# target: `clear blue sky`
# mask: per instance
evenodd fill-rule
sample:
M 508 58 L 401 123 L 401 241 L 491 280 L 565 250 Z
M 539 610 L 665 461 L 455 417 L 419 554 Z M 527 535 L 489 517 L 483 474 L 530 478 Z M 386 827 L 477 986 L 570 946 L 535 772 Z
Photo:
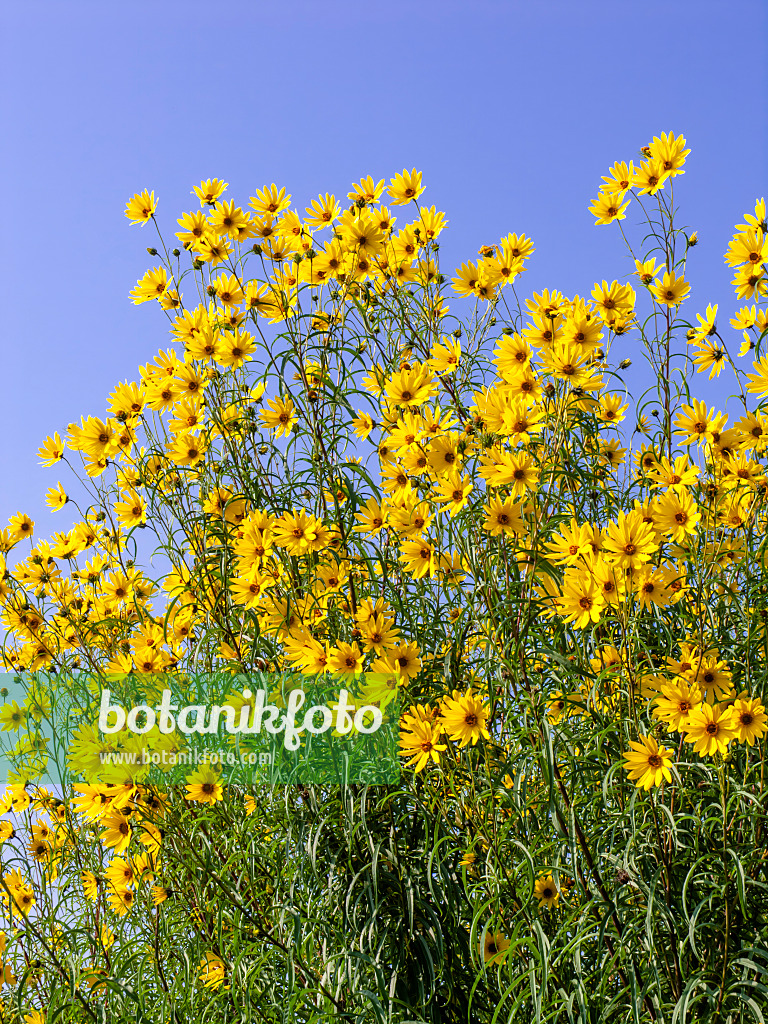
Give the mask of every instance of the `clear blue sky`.
M 722 257 L 733 225 L 766 191 L 766 62 L 768 13 L 764 0 L 649 0 L 641 4 L 586 0 L 391 0 L 387 3 L 345 0 L 260 2 L 28 0 L 4 6 L 0 62 L 2 80 L 4 240 L 0 253 L 5 294 L 2 334 L 3 399 L 0 405 L 0 529 L 18 509 L 36 518 L 38 536 L 67 527 L 66 512 L 50 515 L 42 498 L 60 475 L 37 465 L 36 451 L 45 436 L 86 414 L 103 415 L 107 393 L 170 340 L 155 304 L 133 307 L 127 294 L 150 263 L 151 227 L 130 227 L 123 213 L 128 196 L 147 187 L 160 197 L 158 216 L 170 234 L 180 213 L 197 205 L 189 190 L 203 178 L 221 176 L 244 204 L 257 187 L 273 182 L 286 185 L 301 209 L 322 190 L 343 195 L 364 173 L 387 178 L 404 167 L 421 169 L 427 189 L 423 200 L 446 211 L 451 223 L 441 253 L 449 270 L 507 232 L 526 232 L 538 248 L 523 284 L 528 292 L 547 286 L 588 295 L 594 281 L 628 273 L 617 229 L 595 227 L 587 206 L 610 163 L 631 157 L 658 132 L 684 133 L 692 150 L 678 194 L 686 221 L 702 239 L 691 267 L 696 311 L 718 300 L 722 325 L 737 306 Z

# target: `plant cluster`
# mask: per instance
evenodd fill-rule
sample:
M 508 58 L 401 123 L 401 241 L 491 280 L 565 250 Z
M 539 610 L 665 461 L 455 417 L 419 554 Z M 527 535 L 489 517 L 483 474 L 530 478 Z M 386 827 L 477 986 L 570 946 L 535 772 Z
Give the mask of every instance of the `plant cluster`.
M 713 306 L 688 313 L 695 234 L 679 226 L 674 192 L 690 150 L 670 132 L 609 170 L 590 209 L 598 225 L 617 225 L 632 267 L 623 281 L 600 279 L 586 298 L 550 289 L 523 298 L 520 284 L 535 247 L 527 236 L 509 233 L 445 278 L 438 258 L 446 214 L 423 204 L 420 172 L 362 179 L 342 202 L 325 192 L 300 214 L 283 188 L 264 186 L 241 208 L 217 178 L 194 188 L 200 206 L 179 217 L 175 248 L 159 229 L 154 192 L 136 194 L 125 210 L 132 223 L 158 227 L 152 266 L 131 292 L 135 304 L 156 301 L 169 323 L 173 343 L 113 390 L 106 410 L 45 439 L 39 457 L 79 480 L 48 491 L 49 507 L 77 509 L 73 527 L 38 541 L 31 518 L 19 512 L 0 536 L 9 565 L 0 589 L 8 672 L 125 674 L 284 671 L 356 681 L 367 704 L 400 701 L 403 773 L 397 786 L 220 787 L 214 766 L 194 772 L 185 788 L 146 786 L 140 768 L 120 767 L 110 781 L 53 794 L 36 784 L 33 749 L 6 793 L 3 847 L 5 1013 L 12 1020 L 461 1022 L 532 1021 L 762 1021 L 768 995 L 765 744 L 766 712 L 768 357 L 760 354 L 768 329 L 768 232 L 764 199 L 738 224 L 725 256 L 740 307 L 729 324 L 744 337 L 737 356 Z M 696 371 L 721 380 L 734 380 L 733 419 L 690 394 Z M 13 731 L 44 696 L 37 685 L 19 702 L 7 688 L 0 723 Z M 632 397 L 626 370 L 644 355 L 653 373 L 651 389 Z M 624 227 L 637 210 L 648 227 L 638 242 Z M 94 733 L 82 739 L 91 756 L 113 741 Z

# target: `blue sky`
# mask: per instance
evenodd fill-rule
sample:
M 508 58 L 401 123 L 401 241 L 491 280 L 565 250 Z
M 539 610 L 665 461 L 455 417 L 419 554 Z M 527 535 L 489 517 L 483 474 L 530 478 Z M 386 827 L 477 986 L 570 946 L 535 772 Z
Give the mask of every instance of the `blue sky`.
M 595 280 L 621 278 L 630 272 L 616 228 L 596 228 L 587 207 L 614 160 L 632 158 L 656 133 L 684 133 L 692 152 L 676 193 L 685 223 L 698 230 L 701 242 L 691 259 L 691 315 L 718 300 L 722 326 L 737 306 L 722 257 L 734 224 L 766 191 L 766 5 L 755 0 L 618 3 L 497 0 L 362 3 L 349 0 L 205 3 L 196 0 L 117 3 L 41 0 L 5 7 L 1 67 L 6 159 L 2 165 L 5 239 L 0 256 L 6 298 L 3 331 L 3 400 L 0 404 L 0 525 L 20 509 L 36 518 L 38 537 L 69 524 L 44 506 L 44 491 L 67 473 L 39 468 L 35 452 L 46 436 L 84 414 L 103 415 L 107 394 L 170 341 L 156 304 L 133 307 L 127 294 L 150 263 L 151 227 L 130 227 L 122 212 L 129 195 L 146 187 L 159 195 L 158 216 L 169 236 L 180 213 L 198 206 L 190 191 L 203 177 L 223 177 L 242 204 L 264 183 L 286 184 L 300 210 L 322 190 L 344 195 L 360 176 L 389 177 L 404 167 L 421 169 L 427 189 L 422 200 L 447 212 L 450 223 L 440 251 L 447 271 L 511 230 L 533 236 L 537 250 L 521 286 L 526 294 L 547 286 L 588 295 Z

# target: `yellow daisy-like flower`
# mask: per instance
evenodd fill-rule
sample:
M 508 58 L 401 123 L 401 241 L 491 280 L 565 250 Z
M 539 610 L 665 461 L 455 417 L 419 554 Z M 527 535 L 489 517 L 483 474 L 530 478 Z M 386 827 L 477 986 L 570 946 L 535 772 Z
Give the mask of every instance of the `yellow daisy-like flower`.
M 664 721 L 667 725 L 667 732 L 676 732 L 685 730 L 688 726 L 690 713 L 700 706 L 703 698 L 701 690 L 695 682 L 680 677 L 673 681 L 662 685 L 661 690 L 661 695 L 655 699 L 654 716 Z
M 421 173 L 414 168 L 410 173 L 405 168 L 402 173 L 394 176 L 391 180 L 388 190 L 394 205 L 404 205 L 418 198 L 425 190 L 421 183 L 422 178 Z
M 678 277 L 672 272 L 666 272 L 661 280 L 657 280 L 650 286 L 650 290 L 659 303 L 670 307 L 679 305 L 690 293 L 690 286 L 682 277 Z
M 653 552 L 659 547 L 655 542 L 654 532 L 651 526 L 644 522 L 642 514 L 636 510 L 627 514 L 621 511 L 616 521 L 608 525 L 604 546 L 604 555 L 608 563 L 623 568 L 637 568 L 649 560 Z
M 601 193 L 588 209 L 596 217 L 595 225 L 607 225 L 617 220 L 626 219 L 626 210 L 631 200 L 629 199 L 624 200 L 625 191 Z
M 421 671 L 422 661 L 419 655 L 419 649 L 416 643 L 402 643 L 388 651 L 385 657 L 376 659 L 370 668 L 370 672 L 388 675 L 394 675 L 407 682 Z
M 635 782 L 636 787 L 648 790 L 661 784 L 664 780 L 671 781 L 671 763 L 672 751 L 663 746 L 659 747 L 655 739 L 651 736 L 641 736 L 639 742 L 629 741 L 632 750 L 622 753 L 626 763 L 624 767 L 629 773 L 629 779 Z
M 711 756 L 716 753 L 725 754 L 731 740 L 736 737 L 738 728 L 732 709 L 702 703 L 699 707 L 691 711 L 686 729 L 685 738 L 686 742 L 693 744 L 693 750 L 702 755 Z
M 267 405 L 271 408 L 260 411 L 260 416 L 265 426 L 274 429 L 275 437 L 286 436 L 290 433 L 298 418 L 293 401 L 288 397 L 284 399 L 279 398 L 268 400 Z
M 485 964 L 496 964 L 503 960 L 507 950 L 510 945 L 510 941 L 502 932 L 496 931 L 495 932 L 487 931 L 484 936 L 481 948 Z
M 441 703 L 441 717 L 446 731 L 453 740 L 459 741 L 460 748 L 466 746 L 470 741 L 474 746 L 482 735 L 485 739 L 490 739 L 486 724 L 488 716 L 488 710 L 480 699 L 473 694 L 470 686 L 462 696 L 458 690 L 454 690 L 452 697 L 443 699 Z
M 193 193 L 197 196 L 200 201 L 201 205 L 213 205 L 226 189 L 228 184 L 216 178 L 202 181 L 200 185 L 193 188 Z
M 168 899 L 171 894 L 171 890 L 163 886 L 157 885 L 152 885 L 151 894 L 153 905 L 157 907 L 166 900 Z
M 410 408 L 422 405 L 435 393 L 436 388 L 432 371 L 429 367 L 416 364 L 410 368 L 401 370 L 388 380 L 385 386 L 386 394 L 393 405 Z
M 406 766 L 413 766 L 415 772 L 421 772 L 431 759 L 435 764 L 439 763 L 439 754 L 446 749 L 446 744 L 437 742 L 444 726 L 440 722 L 434 723 L 428 719 L 422 719 L 409 715 L 404 721 L 409 727 L 401 731 L 399 743 L 401 748 L 400 755 L 410 759 L 406 762 Z
M 606 602 L 600 585 L 586 573 L 577 570 L 566 572 L 563 587 L 563 592 L 559 600 L 558 610 L 560 615 L 568 622 L 572 622 L 576 628 L 582 629 L 588 627 L 591 622 L 598 622 Z
M 219 776 L 214 772 L 210 765 L 203 765 L 199 770 L 191 774 L 186 788 L 187 792 L 187 799 L 192 801 L 212 804 L 222 799 L 223 791 Z
M 519 535 L 526 533 L 526 524 L 522 517 L 522 505 L 513 503 L 510 499 L 503 500 L 494 496 L 489 503 L 482 508 L 487 518 L 483 524 L 483 529 L 495 536 L 510 534 Z
M 735 701 L 732 709 L 734 722 L 737 729 L 737 739 L 741 742 L 745 742 L 751 746 L 757 741 L 759 741 L 768 729 L 766 723 L 768 719 L 764 706 L 760 700 L 741 697 Z
M 423 538 L 404 540 L 399 556 L 414 579 L 420 579 L 428 575 L 433 578 L 437 569 L 436 552 L 433 545 L 427 540 Z
M 129 845 L 132 835 L 131 827 L 127 816 L 116 810 L 105 815 L 103 822 L 105 829 L 101 836 L 101 840 L 105 847 L 112 848 L 116 854 L 122 853 Z
M 52 511 L 59 511 L 69 500 L 69 499 L 60 481 L 55 488 L 51 488 L 46 493 L 46 504 L 50 507 Z
M 539 901 L 539 907 L 545 907 L 550 910 L 557 905 L 560 897 L 560 892 L 551 874 L 538 878 L 534 886 L 534 894 Z
M 153 191 L 150 193 L 146 188 L 143 192 L 135 194 L 129 200 L 126 207 L 125 214 L 132 224 L 144 224 L 151 218 L 157 206 L 157 201 Z
M 225 978 L 225 969 L 222 960 L 212 952 L 206 952 L 200 963 L 198 970 L 199 978 L 205 988 L 216 989 L 221 986 Z

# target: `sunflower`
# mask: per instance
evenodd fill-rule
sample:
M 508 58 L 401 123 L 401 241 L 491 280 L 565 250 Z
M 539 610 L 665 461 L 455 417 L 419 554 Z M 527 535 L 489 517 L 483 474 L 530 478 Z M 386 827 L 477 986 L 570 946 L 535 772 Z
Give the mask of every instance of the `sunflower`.
M 640 735 L 640 742 L 629 741 L 632 750 L 622 753 L 626 763 L 625 768 L 629 773 L 629 779 L 635 782 L 637 788 L 643 788 L 649 791 L 652 787 L 660 785 L 663 780 L 671 781 L 671 763 L 672 752 L 663 746 L 659 747 L 654 737 Z
M 605 604 L 605 600 L 601 589 L 590 576 L 583 572 L 576 570 L 570 570 L 566 572 L 563 584 L 563 592 L 559 600 L 558 611 L 566 622 L 571 622 L 577 628 L 582 629 L 588 627 L 591 622 L 598 622 Z
M 199 770 L 191 774 L 186 788 L 189 800 L 196 802 L 214 803 L 222 799 L 222 787 L 219 777 L 213 770 L 210 765 L 203 765 Z
M 702 755 L 725 754 L 729 743 L 736 736 L 738 728 L 732 708 L 724 708 L 703 703 L 690 713 L 685 735 L 686 742 L 694 744 L 693 750 Z
M 768 719 L 764 706 L 760 700 L 741 697 L 735 701 L 732 709 L 734 720 L 737 730 L 737 739 L 741 742 L 745 742 L 752 746 L 756 740 L 760 740 L 768 728 L 765 723 Z
M 215 989 L 219 988 L 225 979 L 225 968 L 223 962 L 213 952 L 206 952 L 198 968 L 200 980 L 205 988 Z
M 415 772 L 422 771 L 430 759 L 435 763 L 439 763 L 439 754 L 446 749 L 446 744 L 441 744 L 437 742 L 443 727 L 441 723 L 434 724 L 428 720 L 410 717 L 404 723 L 409 727 L 400 732 L 400 755 L 409 758 L 405 765 L 413 766 Z
M 688 724 L 690 712 L 699 707 L 703 699 L 703 694 L 696 683 L 682 678 L 678 678 L 672 682 L 663 684 L 661 688 L 661 695 L 655 699 L 654 715 L 666 723 L 668 732 L 684 731 Z
M 605 558 L 611 564 L 623 568 L 637 568 L 647 562 L 658 547 L 652 527 L 645 522 L 640 511 L 635 510 L 627 514 L 621 511 L 616 521 L 609 524 L 604 543 Z
M 503 959 L 507 949 L 510 945 L 510 940 L 502 933 L 497 931 L 493 932 L 487 931 L 484 935 L 482 946 L 483 959 L 485 964 L 497 964 Z
M 545 907 L 551 909 L 556 906 L 560 896 L 560 892 L 551 874 L 541 877 L 537 880 L 534 886 L 534 894 L 539 901 L 539 907 Z
M 486 739 L 491 739 L 485 724 L 489 713 L 481 700 L 472 693 L 472 689 L 469 686 L 463 696 L 455 689 L 452 697 L 443 699 L 441 709 L 441 715 L 446 731 L 452 739 L 460 741 L 459 746 L 463 747 L 471 742 L 474 746 L 482 735 Z
M 676 306 L 686 298 L 690 292 L 690 286 L 682 277 L 678 277 L 672 272 L 666 272 L 660 280 L 656 280 L 650 287 L 650 291 L 659 303 L 669 306 Z
M 103 821 L 105 829 L 101 836 L 102 843 L 107 847 L 114 849 L 116 854 L 122 853 L 128 846 L 131 840 L 132 832 L 128 816 L 122 814 L 118 809 L 105 815 Z
M 526 524 L 522 517 L 522 505 L 513 503 L 510 499 L 503 500 L 493 497 L 489 504 L 482 507 L 487 518 L 482 527 L 493 536 L 510 533 L 516 535 L 524 534 L 526 530 Z

